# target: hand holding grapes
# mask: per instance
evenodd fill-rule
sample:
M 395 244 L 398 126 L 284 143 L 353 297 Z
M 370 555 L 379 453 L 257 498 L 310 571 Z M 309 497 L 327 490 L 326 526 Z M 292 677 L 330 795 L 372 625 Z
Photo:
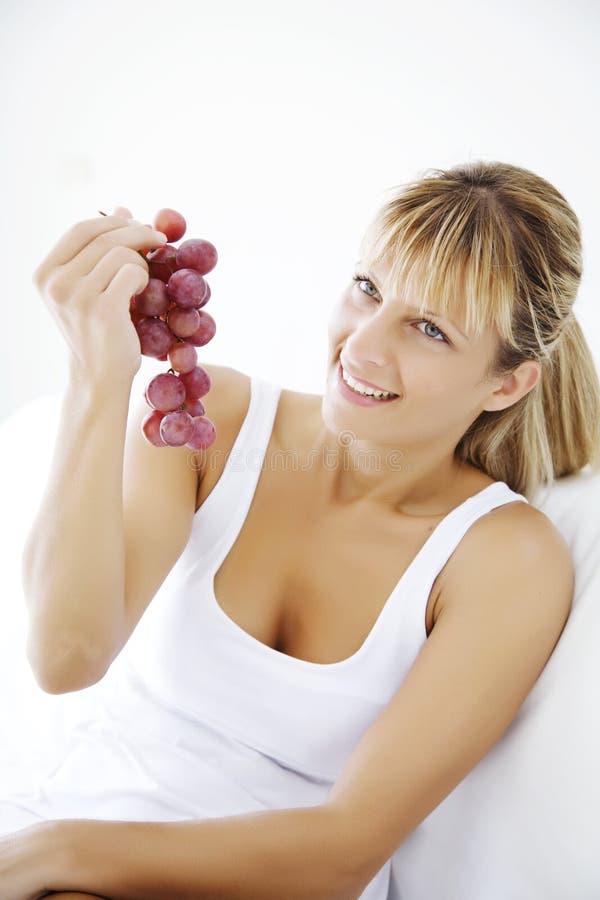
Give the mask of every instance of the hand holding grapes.
M 141 365 L 140 343 L 129 314 L 129 298 L 145 288 L 149 279 L 149 265 L 140 252 L 143 248 L 157 248 L 166 243 L 166 237 L 139 223 L 128 223 L 122 216 L 111 215 L 79 222 L 67 231 L 36 269 L 33 279 L 68 345 L 71 369 L 87 377 L 108 384 L 133 378 Z
M 214 319 L 201 308 L 210 300 L 210 287 L 203 277 L 217 264 L 217 250 L 208 240 L 190 239 L 177 247 L 172 244 L 184 235 L 187 223 L 177 211 L 163 208 L 155 215 L 154 227 L 132 220 L 129 210 L 118 206 L 111 217 L 100 211 L 101 218 L 78 223 L 66 233 L 35 271 L 34 281 L 58 323 L 70 349 L 71 372 L 105 386 L 131 381 L 140 367 L 142 354 L 171 362 L 169 372 L 153 377 L 144 395 L 152 411 L 141 424 L 145 439 L 158 447 L 185 445 L 197 451 L 212 445 L 217 435 L 213 424 L 205 415 L 201 399 L 211 387 L 208 372 L 197 364 L 196 348 L 209 342 L 217 331 Z

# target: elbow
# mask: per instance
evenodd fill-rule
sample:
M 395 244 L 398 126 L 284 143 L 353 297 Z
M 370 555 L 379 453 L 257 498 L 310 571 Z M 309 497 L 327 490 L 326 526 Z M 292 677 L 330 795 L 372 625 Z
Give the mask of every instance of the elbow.
M 338 888 L 336 892 L 328 894 L 329 900 L 359 900 L 364 890 L 364 887 L 361 888 L 354 885 L 348 886 L 342 888 Z
M 65 636 L 61 639 L 54 640 L 51 647 L 44 647 L 34 640 L 30 634 L 28 638 L 26 651 L 29 664 L 38 685 L 47 694 L 61 694 L 79 691 L 91 686 L 101 680 L 108 670 L 105 660 L 98 652 L 91 652 L 83 647 L 74 639 Z
M 331 841 L 332 837 L 331 859 L 336 861 L 335 876 L 332 880 L 333 889 L 327 895 L 333 900 L 358 900 L 386 861 L 380 853 L 373 853 L 365 832 L 364 819 L 358 818 L 346 810 L 338 803 L 330 800 L 321 807 L 331 819 L 326 833 Z
M 363 829 L 358 827 L 356 821 L 335 804 L 325 803 L 318 808 L 325 814 L 325 831 L 322 835 L 321 846 L 329 846 L 329 884 L 327 890 L 324 885 L 319 896 L 327 897 L 331 900 L 358 900 L 381 866 L 375 866 L 373 858 L 367 861 L 362 833 Z
M 354 873 L 338 879 L 336 888 L 328 893 L 330 900 L 359 900 L 365 889 L 376 873 L 372 873 L 367 876 L 362 871 L 359 873 Z
M 45 693 L 57 695 L 80 691 L 95 684 L 102 679 L 105 672 L 99 675 L 87 673 L 87 677 L 78 675 L 74 677 L 72 674 L 56 673 L 52 671 L 48 671 L 40 672 L 34 671 L 34 675 L 39 686 Z
M 337 887 L 319 895 L 321 898 L 326 896 L 331 900 L 359 900 L 368 882 L 359 881 L 355 878 L 351 880 L 338 881 Z

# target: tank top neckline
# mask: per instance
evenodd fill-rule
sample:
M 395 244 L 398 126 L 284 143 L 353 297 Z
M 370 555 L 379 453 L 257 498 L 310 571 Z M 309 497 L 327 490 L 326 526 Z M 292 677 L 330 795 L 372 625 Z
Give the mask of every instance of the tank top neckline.
M 450 517 L 456 518 L 467 505 L 501 489 L 510 490 L 504 481 L 496 481 L 469 497 L 446 514 L 435 527 L 417 553 L 413 558 L 385 601 L 374 623 L 360 647 L 352 654 L 344 659 L 329 663 L 321 663 L 296 657 L 278 650 L 259 640 L 240 626 L 224 611 L 217 599 L 214 585 L 216 574 L 237 538 L 247 516 L 243 518 L 240 527 L 230 543 L 224 557 L 220 555 L 216 566 L 211 567 L 209 578 L 209 602 L 212 609 L 225 625 L 235 635 L 267 660 L 310 670 L 323 672 L 328 671 L 334 672 L 352 665 L 364 656 L 375 639 L 386 613 L 417 567 L 421 559 L 425 557 L 431 545 L 443 526 L 447 527 Z M 425 623 L 423 622 L 423 636 L 427 639 Z
M 448 529 L 450 520 L 457 518 L 467 506 L 499 491 L 512 493 L 515 498 L 522 496 L 514 493 L 504 481 L 493 482 L 448 512 L 435 527 L 393 588 L 383 605 L 372 627 L 360 647 L 350 656 L 332 663 L 320 663 L 292 656 L 269 646 L 248 633 L 232 619 L 220 605 L 216 596 L 214 584 L 216 574 L 239 536 L 257 489 L 260 474 L 272 432 L 282 388 L 275 383 L 257 376 L 251 376 L 249 406 L 220 477 L 200 509 L 212 506 L 221 491 L 227 491 L 227 485 L 233 471 L 234 461 L 243 449 L 249 434 L 258 429 L 262 446 L 261 461 L 256 478 L 248 493 L 246 509 L 235 529 L 228 529 L 217 542 L 218 549 L 208 569 L 207 578 L 208 608 L 232 634 L 267 663 L 271 662 L 312 673 L 333 673 L 350 667 L 364 656 L 374 641 L 396 597 L 400 593 L 443 529 Z M 257 411 L 260 400 L 270 391 L 269 413 L 264 420 L 257 421 Z M 425 621 L 421 622 L 423 638 L 427 639 Z

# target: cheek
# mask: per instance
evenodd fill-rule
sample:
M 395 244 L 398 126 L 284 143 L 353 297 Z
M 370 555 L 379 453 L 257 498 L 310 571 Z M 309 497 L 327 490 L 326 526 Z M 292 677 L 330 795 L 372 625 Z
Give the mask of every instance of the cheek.
M 434 403 L 442 401 L 454 406 L 455 399 L 458 400 L 463 386 L 456 372 L 443 348 L 436 352 L 436 348 L 428 352 L 428 348 L 418 348 L 418 338 L 414 338 L 414 349 L 407 343 L 399 352 L 399 366 L 407 391 L 420 394 Z
M 472 387 L 466 377 L 454 366 L 446 364 L 439 367 L 436 378 L 429 378 L 429 382 L 431 394 L 450 410 L 464 407 L 465 401 Z
M 327 331 L 330 343 L 334 345 L 341 340 L 345 339 L 348 334 L 352 333 L 354 327 L 352 318 L 347 305 L 343 297 L 331 310 L 329 316 L 327 326 Z

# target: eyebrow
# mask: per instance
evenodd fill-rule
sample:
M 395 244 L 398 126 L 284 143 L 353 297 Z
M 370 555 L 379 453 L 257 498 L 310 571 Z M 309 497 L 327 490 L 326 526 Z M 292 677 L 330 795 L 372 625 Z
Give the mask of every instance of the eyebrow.
M 434 310 L 425 309 L 422 312 L 429 315 L 431 315 L 443 321 L 447 322 L 468 342 L 469 340 L 468 336 L 450 319 L 440 315 Z M 381 295 L 381 288 L 376 278 L 366 269 L 366 274 L 368 278 L 376 287 Z M 414 312 L 421 312 L 415 307 L 405 305 L 405 308 Z M 355 266 L 361 266 L 361 261 L 357 259 Z

